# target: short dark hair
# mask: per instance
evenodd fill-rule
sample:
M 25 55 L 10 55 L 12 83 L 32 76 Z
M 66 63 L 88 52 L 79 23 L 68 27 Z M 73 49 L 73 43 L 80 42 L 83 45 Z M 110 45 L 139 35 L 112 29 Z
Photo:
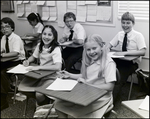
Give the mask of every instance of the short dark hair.
M 135 19 L 133 14 L 129 12 L 125 12 L 122 16 L 121 18 L 121 22 L 123 20 L 128 20 L 132 21 L 133 24 L 135 24 Z
M 15 29 L 15 25 L 14 21 L 10 18 L 8 17 L 4 17 L 3 19 L 2 17 L 1 23 L 2 25 L 2 22 L 6 24 L 7 23 L 10 25 L 13 30 L 12 31 L 16 30 Z
M 65 23 L 66 18 L 73 18 L 74 20 L 75 21 L 76 21 L 76 17 L 74 13 L 70 12 L 66 12 L 68 13 L 65 13 L 64 17 L 63 21 L 64 20 Z

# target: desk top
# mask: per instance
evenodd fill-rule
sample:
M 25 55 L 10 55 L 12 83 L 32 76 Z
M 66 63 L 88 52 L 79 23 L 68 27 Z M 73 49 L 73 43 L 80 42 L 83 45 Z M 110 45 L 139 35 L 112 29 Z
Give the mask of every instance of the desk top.
M 14 56 L 16 57 L 1 57 L 1 62 L 13 61 L 14 60 L 18 58 L 18 56 Z
M 103 96 L 103 95 L 107 93 L 107 91 L 106 90 L 102 90 L 98 88 L 93 87 L 82 83 L 77 83 L 77 85 L 70 91 L 54 91 L 46 89 L 49 85 L 50 84 L 47 84 L 41 87 L 39 87 L 35 89 L 36 91 L 50 96 L 63 100 L 71 102 L 77 104 L 81 105 L 86 106 Z
M 139 100 L 134 100 L 124 101 L 123 100 L 121 104 L 130 109 L 138 115 L 143 118 L 149 118 L 149 111 L 144 110 L 140 109 L 139 108 L 140 105 L 144 99 L 137 99 Z
M 126 56 L 119 59 L 131 61 L 138 58 L 140 56 Z

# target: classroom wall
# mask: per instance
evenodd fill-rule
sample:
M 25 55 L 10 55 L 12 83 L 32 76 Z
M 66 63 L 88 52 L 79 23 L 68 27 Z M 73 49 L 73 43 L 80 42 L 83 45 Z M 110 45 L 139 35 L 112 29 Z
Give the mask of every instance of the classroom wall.
M 114 1 L 114 19 L 115 22 L 113 23 L 116 25 L 112 26 L 89 25 L 83 24 L 84 29 L 85 28 L 87 35 L 96 33 L 101 35 L 101 36 L 106 43 L 108 43 L 121 29 L 120 19 L 117 18 L 117 11 L 118 7 L 117 5 L 117 1 Z M 140 32 L 144 35 L 147 47 L 146 55 L 144 56 L 142 61 L 140 65 L 140 69 L 141 68 L 149 71 L 149 21 L 136 20 L 135 22 L 134 29 Z M 22 36 L 27 33 L 32 32 L 32 28 L 27 21 L 28 20 L 22 19 L 18 19 L 17 17 L 16 6 L 16 2 L 14 2 L 15 9 L 15 13 L 5 13 L 1 12 L 1 18 L 5 17 L 9 17 L 13 19 L 15 23 L 15 28 L 16 26 L 15 33 L 16 33 L 21 36 Z M 59 37 L 58 35 L 58 39 L 59 38 L 62 36 L 63 28 L 59 27 L 58 26 L 56 22 L 44 22 L 44 24 L 50 24 L 54 26 L 57 29 Z

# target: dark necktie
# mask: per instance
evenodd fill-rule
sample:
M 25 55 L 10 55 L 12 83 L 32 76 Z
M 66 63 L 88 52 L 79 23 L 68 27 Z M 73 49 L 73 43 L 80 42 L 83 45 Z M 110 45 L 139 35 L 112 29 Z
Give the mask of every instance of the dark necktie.
M 122 48 L 122 51 L 127 51 L 127 32 L 124 37 Z
M 69 37 L 69 41 L 71 41 L 73 36 L 73 32 L 75 31 L 71 30 L 70 31 L 71 33 Z
M 9 43 L 8 39 L 9 40 L 7 36 L 6 38 L 6 45 L 5 43 L 6 53 L 10 52 L 9 51 L 9 44 L 8 41 Z

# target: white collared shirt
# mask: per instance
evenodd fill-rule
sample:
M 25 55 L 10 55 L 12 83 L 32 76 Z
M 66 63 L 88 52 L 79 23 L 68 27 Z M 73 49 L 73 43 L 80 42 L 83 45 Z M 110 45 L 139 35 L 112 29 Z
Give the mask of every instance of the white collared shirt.
M 83 41 L 84 41 L 86 37 L 86 33 L 84 28 L 83 27 L 80 23 L 75 23 L 75 24 L 72 30 L 74 31 L 73 34 L 72 40 L 73 39 L 83 39 Z M 66 26 L 65 26 L 62 37 L 67 38 L 68 39 L 70 35 L 70 29 Z
M 87 68 L 87 77 L 86 82 L 94 81 L 94 84 L 99 84 L 106 83 L 114 81 L 116 81 L 116 72 L 115 74 L 116 70 L 116 65 L 114 61 L 108 56 L 107 55 L 106 63 L 104 71 L 104 78 L 100 78 L 102 79 L 98 78 L 98 77 L 101 66 L 101 64 L 99 60 L 93 63 L 89 66 Z
M 38 24 L 37 25 L 33 27 L 33 33 L 42 33 L 42 31 L 44 27 L 42 23 L 38 22 Z
M 146 48 L 146 45 L 144 37 L 140 32 L 136 31 L 133 29 L 127 34 L 127 51 L 136 51 L 141 49 Z M 125 33 L 124 31 L 120 31 L 110 42 L 110 44 L 114 47 L 118 45 L 119 45 L 119 50 L 122 51 L 122 46 Z M 136 60 L 133 60 L 138 63 L 141 61 L 141 57 Z
M 39 47 L 40 43 L 38 43 L 38 44 L 33 54 L 33 55 L 35 58 L 39 58 L 40 60 L 40 64 L 41 66 L 46 65 L 50 65 L 54 64 L 58 62 L 62 63 L 62 57 L 60 47 L 56 47 L 51 53 L 47 52 L 51 49 L 49 48 L 47 49 L 43 47 L 43 50 L 40 54 L 39 51 Z
M 19 53 L 18 58 L 22 60 L 23 59 L 25 59 L 25 57 L 24 44 L 21 38 L 19 37 L 21 36 L 19 36 L 13 32 L 12 32 L 10 36 L 8 37 L 9 41 L 8 39 L 9 47 L 9 51 L 12 52 L 14 51 Z M 1 51 L 4 50 L 6 52 L 5 46 L 6 42 L 6 35 L 4 35 L 1 40 Z

